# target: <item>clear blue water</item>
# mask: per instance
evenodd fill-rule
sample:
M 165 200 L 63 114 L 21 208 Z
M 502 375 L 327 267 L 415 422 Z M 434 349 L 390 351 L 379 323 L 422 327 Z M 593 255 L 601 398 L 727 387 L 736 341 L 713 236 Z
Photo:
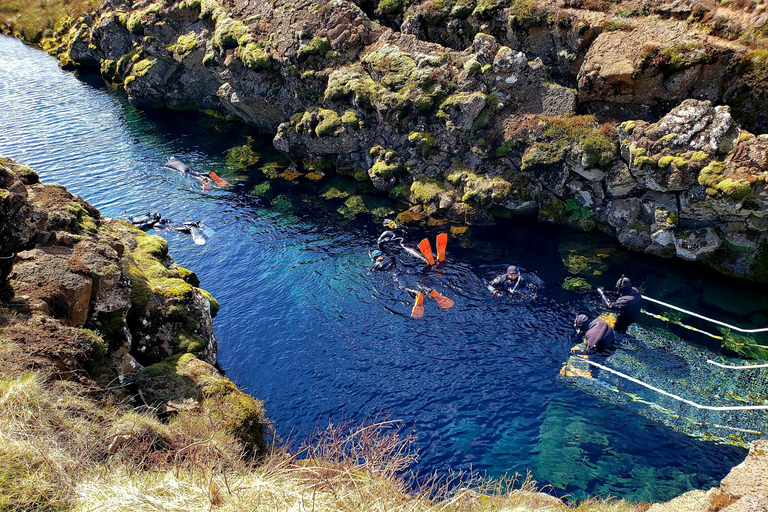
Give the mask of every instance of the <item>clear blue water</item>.
M 61 183 L 99 208 L 106 217 L 156 210 L 177 221 L 202 220 L 216 231 L 205 246 L 195 246 L 186 235 L 163 232 L 178 263 L 193 270 L 223 306 L 215 322 L 220 364 L 231 378 L 263 401 L 281 437 L 300 440 L 319 423 L 347 420 L 358 423 L 384 415 L 404 422 L 404 432 L 415 432 L 420 460 L 412 469 L 419 475 L 471 468 L 494 476 L 529 471 L 556 494 L 618 496 L 634 500 L 665 500 L 690 489 L 712 487 L 747 454 L 743 449 L 694 439 L 640 416 L 632 405 L 616 406 L 571 386 L 557 375 L 572 342 L 570 319 L 593 299 L 560 290 L 566 272 L 559 251 L 565 242 L 586 243 L 609 250 L 604 277 L 590 277 L 593 283 L 609 286 L 626 270 L 649 294 L 744 325 L 765 325 L 765 288 L 727 279 L 703 268 L 624 252 L 608 240 L 523 219 L 451 238 L 445 270 L 422 277 L 456 302 L 454 309 L 444 313 L 428 298 L 423 319 L 409 318 L 412 300 L 389 275 L 370 274 L 367 254 L 380 230 L 370 216 L 347 221 L 327 202 L 302 196 L 313 187 L 284 185 L 280 190 L 293 206 L 289 209 L 247 194 L 254 182 L 203 194 L 199 185 L 161 167 L 169 155 L 178 155 L 197 170 L 227 174 L 224 154 L 231 145 L 243 143 L 244 128 L 195 114 L 135 111 L 120 94 L 107 90 L 99 77 L 60 71 L 53 58 L 11 39 L 0 36 L 0 156 L 11 157 L 36 169 L 44 181 Z M 482 283 L 512 262 L 533 271 L 550 284 L 533 303 L 515 304 L 489 297 Z M 416 226 L 413 238 L 436 235 L 440 228 Z M 261 141 L 266 159 L 271 147 L 268 138 Z

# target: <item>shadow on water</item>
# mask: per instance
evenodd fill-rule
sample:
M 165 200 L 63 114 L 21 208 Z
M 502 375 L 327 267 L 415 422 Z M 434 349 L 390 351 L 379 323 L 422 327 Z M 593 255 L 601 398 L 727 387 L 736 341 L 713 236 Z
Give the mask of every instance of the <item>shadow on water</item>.
M 52 59 L 13 40 L 0 39 L 0 154 L 36 168 L 44 181 L 62 183 L 112 217 L 155 210 L 177 221 L 202 220 L 216 231 L 203 246 L 194 245 L 187 234 L 164 232 L 175 260 L 194 271 L 222 306 L 215 323 L 222 365 L 236 382 L 263 400 L 281 436 L 308 435 L 320 419 L 362 421 L 385 414 L 404 421 L 416 435 L 420 459 L 414 470 L 421 475 L 473 468 L 492 476 L 528 471 L 560 495 L 615 495 L 634 500 L 665 500 L 689 489 L 713 487 L 745 455 L 743 448 L 700 441 L 643 416 L 636 402 L 620 403 L 583 390 L 558 376 L 572 341 L 571 320 L 576 313 L 596 307 L 595 294 L 583 296 L 560 288 L 565 278 L 579 275 L 592 285 L 610 286 L 624 272 L 647 294 L 738 324 L 767 325 L 764 287 L 727 279 L 705 268 L 628 253 L 609 238 L 536 223 L 533 219 L 520 218 L 451 235 L 444 269 L 429 271 L 401 260 L 397 274 L 370 272 L 367 251 L 375 246 L 381 223 L 367 214 L 346 218 L 337 212 L 346 198 L 324 199 L 307 196 L 328 183 L 274 178 L 266 194 L 250 194 L 265 179 L 259 170 L 240 182 L 226 164 L 226 149 L 243 142 L 248 132 L 241 126 L 190 113 L 136 110 L 93 78 L 61 72 Z M 519 302 L 491 297 L 484 285 L 512 262 L 538 275 L 546 284 L 535 300 Z M 231 188 L 203 192 L 199 184 L 161 167 L 174 154 L 200 172 L 214 171 L 237 183 Z M 428 296 L 423 319 L 410 318 L 413 299 L 405 289 L 415 282 L 433 287 L 456 302 L 447 312 Z M 433 238 L 444 228 L 421 223 L 411 227 L 411 239 Z M 276 158 L 268 138 L 257 138 L 262 165 Z

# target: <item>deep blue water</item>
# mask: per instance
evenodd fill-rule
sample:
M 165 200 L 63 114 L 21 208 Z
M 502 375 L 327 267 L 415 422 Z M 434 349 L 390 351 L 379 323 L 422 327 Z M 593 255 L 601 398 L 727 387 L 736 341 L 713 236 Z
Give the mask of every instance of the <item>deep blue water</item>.
M 591 235 L 521 219 L 450 238 L 445 269 L 422 276 L 415 267 L 399 283 L 427 282 L 455 301 L 455 307 L 446 313 L 428 298 L 423 319 L 409 318 L 412 300 L 390 275 L 370 274 L 368 253 L 381 229 L 369 215 L 348 221 L 335 211 L 339 204 L 301 195 L 314 190 L 313 185 L 276 185 L 281 201 L 249 196 L 252 180 L 228 189 L 202 193 L 200 184 L 161 168 L 169 155 L 178 155 L 198 171 L 214 171 L 236 181 L 225 165 L 225 150 L 244 141 L 245 128 L 198 115 L 164 111 L 138 112 L 96 77 L 60 71 L 54 59 L 17 41 L 0 36 L 0 156 L 13 158 L 36 169 L 44 181 L 61 183 L 99 208 L 107 217 L 155 210 L 177 221 L 202 220 L 216 231 L 205 246 L 195 246 L 186 235 L 162 232 L 177 263 L 194 270 L 223 307 L 215 321 L 220 363 L 230 377 L 264 402 L 280 436 L 299 441 L 319 423 L 345 420 L 357 423 L 383 416 L 404 421 L 403 433 L 414 432 L 421 461 L 413 468 L 420 475 L 472 468 L 493 476 L 529 471 L 557 494 L 618 496 L 636 500 L 665 500 L 690 489 L 712 487 L 747 454 L 743 449 L 694 439 L 641 416 L 633 405 L 615 406 L 569 384 L 557 375 L 572 343 L 570 319 L 593 300 L 559 289 L 566 275 L 560 254 L 570 242 L 606 249 L 605 272 L 589 281 L 609 287 L 625 270 L 648 294 L 743 325 L 766 325 L 765 288 L 727 279 L 705 268 L 626 253 L 612 242 Z M 516 304 L 490 297 L 483 284 L 511 262 L 534 271 L 549 284 L 532 303 Z M 412 228 L 414 238 L 437 235 L 441 228 L 418 225 Z M 269 138 L 261 140 L 264 162 L 271 157 Z

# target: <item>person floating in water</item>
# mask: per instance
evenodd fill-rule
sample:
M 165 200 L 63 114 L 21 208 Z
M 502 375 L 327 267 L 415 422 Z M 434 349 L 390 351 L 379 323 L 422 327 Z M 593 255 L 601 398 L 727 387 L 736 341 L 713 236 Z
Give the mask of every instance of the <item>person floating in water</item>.
M 529 273 L 527 278 L 523 276 L 521 269 L 514 265 L 510 265 L 505 274 L 500 275 L 495 278 L 487 285 L 487 289 L 495 296 L 500 296 L 506 294 L 513 296 L 525 296 L 531 298 L 535 298 L 539 289 L 543 287 L 543 282 L 536 275 Z
M 609 310 L 618 312 L 618 316 L 615 328 L 618 333 L 625 333 L 628 327 L 638 319 L 640 314 L 643 301 L 642 296 L 637 288 L 633 287 L 629 278 L 623 276 L 616 282 L 616 293 L 606 292 L 603 287 L 598 287 L 597 290 L 605 305 Z
M 580 349 L 578 345 L 571 349 L 571 354 L 578 355 L 586 355 L 608 351 L 614 348 L 615 337 L 614 331 L 606 321 L 599 317 L 590 321 L 589 316 L 582 314 L 575 316 L 574 325 L 576 331 L 576 335 L 580 343 L 583 342 L 584 349 Z
M 185 177 L 189 177 L 198 179 L 202 180 L 206 176 L 202 173 L 195 171 L 181 160 L 175 157 L 170 157 L 166 163 L 165 167 L 172 169 L 178 172 Z
M 525 280 L 516 266 L 512 265 L 507 268 L 507 273 L 498 276 L 489 283 L 487 287 L 492 294 L 496 296 L 501 295 L 506 292 L 512 294 L 522 285 Z
M 410 287 L 403 284 L 402 279 L 405 276 L 395 275 L 394 278 L 399 288 L 403 289 L 416 300 L 415 301 L 410 315 L 415 318 L 419 318 L 423 316 L 424 312 L 424 299 L 426 294 L 432 297 L 442 309 L 447 310 L 454 306 L 454 302 L 450 299 L 442 295 L 434 289 L 418 283 L 414 287 Z M 372 262 L 371 270 L 376 271 L 396 271 L 396 260 L 394 256 L 390 254 L 386 254 L 383 250 L 376 249 L 369 252 L 369 256 Z
M 159 222 L 161 222 L 161 214 L 158 212 L 147 212 L 146 214 L 134 216 L 127 216 L 128 220 L 136 227 L 143 230 L 148 230 L 153 228 Z
M 392 248 L 397 245 L 406 253 L 415 258 L 426 263 L 431 266 L 435 264 L 435 258 L 432 252 L 432 248 L 428 239 L 424 238 L 417 247 L 405 243 L 406 229 L 390 219 L 384 219 L 383 224 L 388 229 L 381 233 L 377 241 L 378 249 L 386 253 L 388 248 Z M 447 233 L 439 233 L 436 239 L 437 255 L 437 262 L 442 263 L 445 259 L 445 250 L 447 243 Z

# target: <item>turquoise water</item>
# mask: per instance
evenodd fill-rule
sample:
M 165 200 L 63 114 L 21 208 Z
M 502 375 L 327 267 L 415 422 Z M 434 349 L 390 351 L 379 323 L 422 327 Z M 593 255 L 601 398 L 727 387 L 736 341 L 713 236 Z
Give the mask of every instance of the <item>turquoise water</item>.
M 11 157 L 36 169 L 44 181 L 61 183 L 114 218 L 153 210 L 177 221 L 201 220 L 216 231 L 205 246 L 195 246 L 186 234 L 164 232 L 176 262 L 197 272 L 202 283 L 223 305 L 215 323 L 221 365 L 232 379 L 263 400 L 280 436 L 299 441 L 321 423 L 346 420 L 357 423 L 383 416 L 404 421 L 403 433 L 414 432 L 420 459 L 413 469 L 418 475 L 472 469 L 494 476 L 528 472 L 558 495 L 613 495 L 635 500 L 665 500 L 690 489 L 714 486 L 747 453 L 741 448 L 696 440 L 641 415 L 636 403 L 612 403 L 557 376 L 572 342 L 570 319 L 595 303 L 593 298 L 562 291 L 560 284 L 568 275 L 561 261 L 570 244 L 585 244 L 595 252 L 607 252 L 602 276 L 589 276 L 591 283 L 609 286 L 626 270 L 647 293 L 743 325 L 766 325 L 765 288 L 728 280 L 699 267 L 625 253 L 611 241 L 523 219 L 449 238 L 447 265 L 440 271 L 423 274 L 418 267 L 405 268 L 399 279 L 369 272 L 368 252 L 381 229 L 369 215 L 349 221 L 335 211 L 340 204 L 309 197 L 318 187 L 275 182 L 276 192 L 267 199 L 248 195 L 254 178 L 226 190 L 201 191 L 200 184 L 161 167 L 169 155 L 177 155 L 198 171 L 215 171 L 235 181 L 224 160 L 227 148 L 245 141 L 243 127 L 192 114 L 136 111 L 117 93 L 107 91 L 99 77 L 59 71 L 55 60 L 12 39 L 0 36 L 0 156 Z M 518 304 L 489 297 L 483 284 L 512 262 L 535 272 L 548 284 L 535 301 Z M 423 319 L 410 319 L 412 299 L 400 286 L 425 282 L 456 301 L 453 310 L 442 311 L 428 298 Z M 435 236 L 440 228 L 416 225 L 412 237 Z M 271 146 L 267 138 L 257 140 L 267 161 Z

